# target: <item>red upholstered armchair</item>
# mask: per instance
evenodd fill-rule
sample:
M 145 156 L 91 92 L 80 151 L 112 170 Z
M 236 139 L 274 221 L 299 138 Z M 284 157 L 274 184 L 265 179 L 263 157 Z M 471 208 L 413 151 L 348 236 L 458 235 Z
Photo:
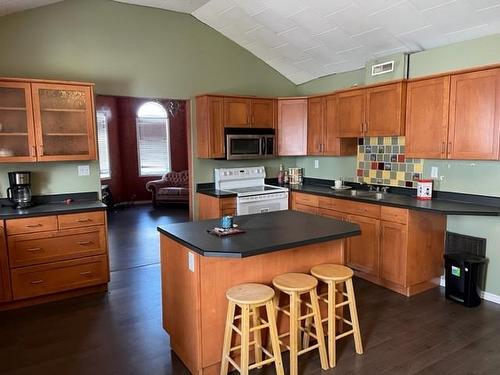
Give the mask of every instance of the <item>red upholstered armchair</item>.
M 152 198 L 153 206 L 156 207 L 159 203 L 164 202 L 189 203 L 189 175 L 187 170 L 179 172 L 170 172 L 166 174 L 159 180 L 150 181 L 146 185 L 146 189 L 152 193 Z

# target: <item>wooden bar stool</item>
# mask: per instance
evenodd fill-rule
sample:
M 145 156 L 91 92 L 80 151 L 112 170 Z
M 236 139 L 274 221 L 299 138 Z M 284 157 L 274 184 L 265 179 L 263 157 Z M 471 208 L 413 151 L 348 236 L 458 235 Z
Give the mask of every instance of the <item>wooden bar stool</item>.
M 290 375 L 298 375 L 298 356 L 317 348 L 319 351 L 321 365 L 324 370 L 328 369 L 328 364 L 323 331 L 316 288 L 318 281 L 313 277 L 309 275 L 301 273 L 287 273 L 278 276 L 273 279 L 273 284 L 277 290 L 275 298 L 276 313 L 281 312 L 290 317 L 290 328 L 289 332 L 279 335 L 279 339 L 290 335 L 289 345 L 285 345 L 280 339 L 280 344 L 286 347 L 290 352 Z M 302 327 L 302 322 L 309 318 L 314 319 L 315 325 L 315 334 L 309 331 L 309 335 L 317 340 L 317 344 L 310 346 L 302 347 L 300 342 L 301 332 L 305 332 L 305 328 Z M 279 306 L 279 291 L 288 295 L 290 302 L 288 306 Z M 307 306 L 308 311 L 305 315 L 301 315 L 301 304 L 303 303 Z M 309 294 L 310 303 L 305 302 L 300 297 L 305 294 Z
M 354 290 L 352 281 L 353 271 L 349 268 L 342 265 L 332 264 L 323 264 L 311 268 L 311 274 L 328 285 L 327 293 L 320 295 L 319 298 L 328 305 L 328 312 L 327 317 L 321 321 L 327 323 L 328 329 L 328 349 L 329 363 L 332 368 L 336 366 L 336 341 L 351 334 L 354 336 L 355 348 L 357 354 L 363 354 L 363 349 L 355 300 Z M 337 315 L 337 309 L 346 305 L 349 305 L 350 317 L 351 321 L 347 320 L 343 316 Z M 349 325 L 351 329 L 336 335 L 336 322 L 338 320 Z M 337 284 L 345 283 L 347 293 L 337 289 Z M 342 296 L 342 301 L 337 303 L 337 295 Z
M 228 373 L 228 366 L 230 362 L 242 375 L 248 375 L 250 369 L 259 368 L 274 361 L 277 375 L 284 375 L 283 367 L 276 324 L 276 313 L 273 299 L 275 295 L 274 290 L 270 287 L 265 285 L 253 283 L 247 283 L 230 288 L 226 293 L 228 304 L 220 374 L 225 375 Z M 272 354 L 262 346 L 261 329 L 269 328 L 269 336 L 272 346 Z M 240 335 L 241 341 L 240 345 L 231 347 L 233 330 Z M 240 349 L 240 366 L 231 358 L 231 353 Z M 249 351 L 252 344 L 254 347 L 255 364 L 249 365 Z M 261 306 L 265 306 L 267 317 L 267 321 L 262 318 L 259 311 Z M 241 315 L 235 316 L 236 306 L 241 309 Z M 235 320 L 240 320 L 240 327 L 235 326 Z M 253 341 L 250 343 L 250 333 L 253 333 Z M 263 352 L 269 358 L 262 360 Z

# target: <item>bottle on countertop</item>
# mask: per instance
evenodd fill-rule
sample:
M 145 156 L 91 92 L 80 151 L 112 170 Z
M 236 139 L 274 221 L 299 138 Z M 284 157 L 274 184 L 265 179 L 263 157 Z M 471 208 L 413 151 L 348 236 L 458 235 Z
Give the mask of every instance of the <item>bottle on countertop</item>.
M 288 170 L 285 170 L 284 173 L 284 184 L 288 184 L 289 182 L 289 174 Z
M 280 185 L 284 184 L 284 178 L 285 176 L 283 164 L 280 164 L 279 170 L 277 178 L 278 180 L 278 184 Z

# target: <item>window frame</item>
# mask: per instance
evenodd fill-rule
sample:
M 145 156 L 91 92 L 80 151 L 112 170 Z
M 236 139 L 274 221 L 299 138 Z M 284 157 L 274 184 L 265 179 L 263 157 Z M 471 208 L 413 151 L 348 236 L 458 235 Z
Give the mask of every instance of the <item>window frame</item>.
M 165 174 L 172 171 L 171 159 L 170 124 L 170 119 L 167 111 L 164 106 L 157 102 L 149 101 L 142 104 L 139 108 L 137 112 L 136 120 L 135 124 L 136 130 L 136 138 L 137 160 L 137 170 L 138 176 L 142 178 L 163 176 Z M 160 120 L 165 122 L 166 140 L 167 153 L 168 167 L 166 171 L 161 172 L 158 174 L 143 174 L 142 170 L 141 161 L 140 133 L 139 126 L 141 119 L 152 120 Z M 139 116 L 140 111 L 143 106 L 151 104 L 151 102 L 161 107 L 166 117 L 148 116 Z
M 105 111 L 96 111 L 96 126 L 97 134 L 96 133 L 97 140 L 97 150 L 99 165 L 99 176 L 100 180 L 110 180 L 112 177 L 112 170 L 110 150 L 109 133 L 109 126 L 108 117 Z M 104 176 L 102 175 L 101 160 L 102 160 L 101 155 L 99 144 L 99 116 L 102 116 L 104 118 L 106 126 L 105 133 L 106 131 L 106 147 L 108 166 L 108 174 Z

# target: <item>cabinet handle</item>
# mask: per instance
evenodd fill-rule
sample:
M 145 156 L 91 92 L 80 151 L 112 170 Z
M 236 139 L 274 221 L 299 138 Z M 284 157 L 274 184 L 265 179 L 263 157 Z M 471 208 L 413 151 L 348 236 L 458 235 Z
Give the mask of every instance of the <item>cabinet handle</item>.
M 442 142 L 442 153 L 444 154 L 446 151 L 446 142 Z
M 93 241 L 80 241 L 76 243 L 79 245 L 83 245 L 81 246 L 85 245 L 88 245 L 93 243 Z
M 31 146 L 31 156 L 34 157 L 36 156 L 36 146 L 32 145 L 34 146 Z
M 87 218 L 83 218 L 76 220 L 81 223 L 83 223 L 92 221 L 91 219 Z
M 452 150 L 452 142 L 448 142 L 448 155 L 450 155 Z
M 28 248 L 27 251 L 31 252 L 35 252 L 42 251 L 43 249 L 39 247 L 35 247 L 37 248 Z
M 39 145 L 39 155 L 42 156 L 43 156 L 44 152 L 43 149 L 43 145 Z
M 31 284 L 37 285 L 35 284 L 40 284 L 44 283 L 44 280 L 34 280 L 36 281 L 32 281 Z
M 84 271 L 86 272 L 81 272 L 80 275 L 83 276 L 87 276 L 92 274 L 92 271 Z
M 39 223 L 36 224 L 29 224 L 25 226 L 28 228 L 33 228 L 40 227 L 43 225 Z

